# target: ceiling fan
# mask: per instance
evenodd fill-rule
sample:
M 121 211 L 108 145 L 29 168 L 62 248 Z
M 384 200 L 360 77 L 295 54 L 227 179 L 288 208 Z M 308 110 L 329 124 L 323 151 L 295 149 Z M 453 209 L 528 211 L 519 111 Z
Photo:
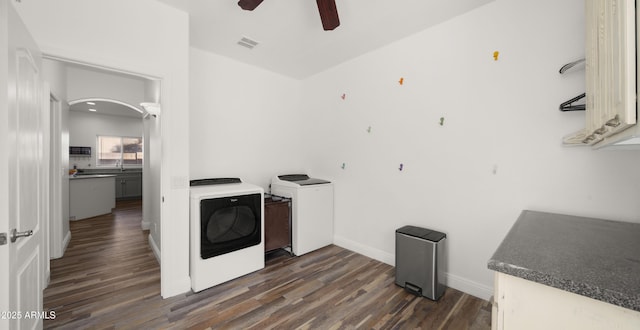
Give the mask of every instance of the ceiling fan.
M 336 6 L 335 0 L 316 0 L 322 23 L 324 31 L 332 30 L 339 26 L 340 24 Z M 264 1 L 262 0 L 241 0 L 237 3 L 242 9 L 252 11 L 259 5 Z

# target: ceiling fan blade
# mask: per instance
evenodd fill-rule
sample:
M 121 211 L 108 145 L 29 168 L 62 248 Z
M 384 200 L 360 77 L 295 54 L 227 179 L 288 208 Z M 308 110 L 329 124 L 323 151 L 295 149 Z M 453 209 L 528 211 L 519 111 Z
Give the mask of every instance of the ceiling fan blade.
M 323 29 L 326 31 L 334 29 L 340 25 L 338 14 L 335 2 L 335 0 L 316 0 L 321 19 L 323 25 Z
M 247 10 L 251 11 L 253 10 L 264 1 L 262 0 L 240 0 L 239 2 L 238 0 L 238 4 L 243 10 Z

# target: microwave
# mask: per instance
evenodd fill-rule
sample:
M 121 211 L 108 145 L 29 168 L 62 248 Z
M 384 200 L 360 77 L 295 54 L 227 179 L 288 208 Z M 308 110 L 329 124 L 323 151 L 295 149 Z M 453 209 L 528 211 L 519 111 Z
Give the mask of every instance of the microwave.
M 74 146 L 70 146 L 69 149 L 69 155 L 74 156 L 91 156 L 91 147 Z

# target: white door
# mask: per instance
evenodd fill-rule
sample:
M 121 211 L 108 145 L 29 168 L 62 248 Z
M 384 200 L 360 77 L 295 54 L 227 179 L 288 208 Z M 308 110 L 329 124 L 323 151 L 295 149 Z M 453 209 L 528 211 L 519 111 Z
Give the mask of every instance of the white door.
M 8 272 L 0 276 L 2 292 L 0 304 L 4 309 L 0 311 L 0 329 L 37 329 L 42 328 L 43 291 L 45 264 L 43 245 L 43 219 L 47 217 L 48 209 L 46 185 L 44 150 L 44 136 L 43 99 L 41 71 L 41 55 L 36 45 L 11 4 L 5 0 L 1 0 L 0 8 L 3 12 L 0 17 L 2 29 L 7 29 L 8 54 L 2 62 L 8 68 L 3 72 L 7 77 L 7 93 L 5 110 L 0 110 L 6 125 L 0 126 L 3 145 L 0 151 L 7 151 L 0 157 L 8 166 L 0 166 L 1 175 L 6 178 L 7 188 L 0 195 L 8 200 L 2 203 L 7 206 L 8 211 L 0 215 L 0 227 L 3 231 L 7 230 L 7 244 L 0 247 L 8 252 L 1 254 L 3 266 L 7 265 Z M 14 229 L 17 233 L 12 235 Z

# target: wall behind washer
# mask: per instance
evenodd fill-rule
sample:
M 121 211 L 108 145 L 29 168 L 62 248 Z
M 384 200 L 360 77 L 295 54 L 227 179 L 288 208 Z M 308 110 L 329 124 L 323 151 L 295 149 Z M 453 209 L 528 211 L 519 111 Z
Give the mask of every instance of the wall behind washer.
M 190 167 L 191 179 L 218 177 L 239 177 L 244 181 L 262 186 L 267 192 L 271 177 L 280 174 L 304 171 L 301 153 L 304 147 L 303 140 L 306 136 L 300 107 L 301 83 L 297 80 L 280 75 L 218 55 L 191 48 L 190 55 L 190 98 L 191 102 L 190 123 L 190 142 L 191 146 Z

